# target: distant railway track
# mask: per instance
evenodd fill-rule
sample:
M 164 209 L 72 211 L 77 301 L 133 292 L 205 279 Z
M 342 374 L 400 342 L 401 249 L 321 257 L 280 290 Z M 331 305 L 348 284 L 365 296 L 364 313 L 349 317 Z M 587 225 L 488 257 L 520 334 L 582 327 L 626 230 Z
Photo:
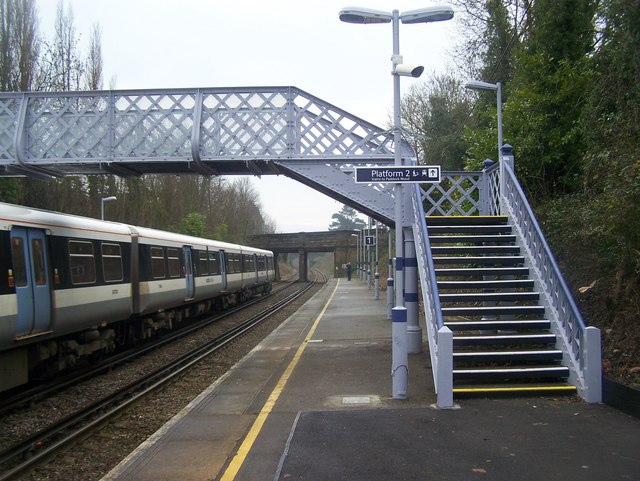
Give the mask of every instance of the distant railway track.
M 81 440 L 87 438 L 136 404 L 142 402 L 160 388 L 165 386 L 186 373 L 199 363 L 294 301 L 305 292 L 313 287 L 314 282 L 310 282 L 269 306 L 261 312 L 210 340 L 193 348 L 169 362 L 111 392 L 44 428 L 31 433 L 0 452 L 0 465 L 4 471 L 0 476 L 0 481 L 15 479 L 21 479 L 36 466 L 45 463 Z M 322 276 L 317 282 L 326 282 L 326 277 Z M 160 347 L 154 346 L 156 350 Z

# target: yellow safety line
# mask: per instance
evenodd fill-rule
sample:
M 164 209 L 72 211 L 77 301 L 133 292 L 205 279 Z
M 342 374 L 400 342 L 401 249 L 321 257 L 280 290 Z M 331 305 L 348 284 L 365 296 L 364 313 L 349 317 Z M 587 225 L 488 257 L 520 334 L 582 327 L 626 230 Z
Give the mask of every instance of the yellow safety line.
M 452 392 L 459 393 L 488 392 L 504 392 L 527 391 L 563 391 L 576 390 L 575 386 L 530 386 L 526 387 L 505 387 L 483 388 L 454 388 Z
M 322 310 L 315 320 L 308 334 L 297 350 L 294 356 L 271 393 L 262 409 L 258 415 L 240 447 L 234 457 L 229 464 L 220 481 L 233 481 L 240 469 L 259 434 L 268 416 L 271 412 L 302 355 L 308 343 L 312 337 L 321 319 L 324 315 L 336 292 L 340 282 L 338 278 L 336 286 Z

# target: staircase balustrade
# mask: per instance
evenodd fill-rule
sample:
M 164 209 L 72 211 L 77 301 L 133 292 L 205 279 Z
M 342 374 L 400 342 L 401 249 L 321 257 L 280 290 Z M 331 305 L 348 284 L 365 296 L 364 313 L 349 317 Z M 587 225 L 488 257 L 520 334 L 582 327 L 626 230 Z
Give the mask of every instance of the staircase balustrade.
M 565 364 L 570 370 L 569 381 L 574 384 L 587 402 L 601 402 L 600 331 L 593 327 L 587 327 L 564 280 L 527 199 L 514 173 L 512 156 L 504 154 L 501 164 L 485 161 L 483 172 L 444 172 L 441 184 L 431 184 L 425 190 L 417 185 L 413 199 L 413 230 L 415 238 L 423 299 L 425 310 L 431 360 L 439 407 L 449 407 L 453 406 L 452 385 L 452 353 L 449 342 L 438 342 L 450 339 L 451 331 L 444 325 L 435 272 L 435 267 L 428 234 L 425 213 L 438 216 L 507 215 L 512 222 L 518 245 L 522 248 L 526 264 L 530 269 L 543 297 L 543 303 L 549 314 L 555 332 L 561 341 Z M 511 154 L 510 146 L 504 153 Z

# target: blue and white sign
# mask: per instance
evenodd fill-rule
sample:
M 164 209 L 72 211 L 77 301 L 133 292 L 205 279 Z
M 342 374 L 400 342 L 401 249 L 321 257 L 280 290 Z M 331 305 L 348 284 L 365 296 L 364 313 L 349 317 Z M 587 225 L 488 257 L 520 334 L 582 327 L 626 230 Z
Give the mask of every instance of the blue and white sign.
M 356 183 L 439 183 L 441 180 L 441 171 L 440 166 L 386 166 L 382 167 L 355 167 Z

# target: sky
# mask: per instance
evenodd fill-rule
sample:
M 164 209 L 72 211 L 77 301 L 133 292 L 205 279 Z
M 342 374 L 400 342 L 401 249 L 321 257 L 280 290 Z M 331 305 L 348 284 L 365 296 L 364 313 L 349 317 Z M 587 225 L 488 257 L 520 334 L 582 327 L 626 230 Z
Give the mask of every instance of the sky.
M 94 23 L 100 26 L 105 89 L 123 90 L 134 89 L 263 86 L 294 86 L 380 127 L 387 128 L 393 101 L 393 88 L 391 72 L 392 33 L 391 24 L 356 25 L 341 22 L 337 16 L 342 8 L 355 5 L 388 12 L 395 8 L 402 12 L 436 4 L 426 1 L 330 0 L 64 0 L 65 8 L 71 8 L 82 55 L 86 54 L 89 35 Z M 263 212 L 276 222 L 278 232 L 323 231 L 330 225 L 332 215 L 341 209 L 343 204 L 283 176 L 252 177 L 252 183 L 260 195 Z M 424 65 L 427 72 L 443 72 L 456 35 L 453 21 L 427 24 L 400 25 L 400 51 L 406 63 Z M 41 33 L 51 39 L 59 0 L 37 0 Z M 403 78 L 400 84 L 403 92 L 416 80 Z

